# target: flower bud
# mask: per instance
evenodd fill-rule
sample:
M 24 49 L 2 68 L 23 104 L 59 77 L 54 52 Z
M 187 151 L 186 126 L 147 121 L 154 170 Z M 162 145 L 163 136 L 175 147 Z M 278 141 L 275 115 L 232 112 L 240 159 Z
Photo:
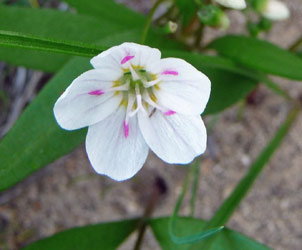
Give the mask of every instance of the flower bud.
M 211 5 L 207 5 L 198 11 L 198 16 L 200 20 L 200 21 L 206 25 L 217 27 L 219 27 L 223 29 L 227 29 L 229 26 L 230 21 L 226 14 L 219 8 L 216 6 Z
M 246 8 L 246 4 L 245 0 L 214 0 L 221 5 L 229 8 L 238 9 L 240 10 Z
M 170 34 L 171 33 L 175 33 L 177 31 L 178 25 L 178 24 L 172 21 L 168 21 L 167 26 Z
M 287 6 L 282 2 L 278 0 L 252 0 L 251 3 L 255 10 L 262 14 L 265 17 L 269 19 L 274 21 L 278 20 L 282 20 L 286 19 L 290 16 L 290 12 Z

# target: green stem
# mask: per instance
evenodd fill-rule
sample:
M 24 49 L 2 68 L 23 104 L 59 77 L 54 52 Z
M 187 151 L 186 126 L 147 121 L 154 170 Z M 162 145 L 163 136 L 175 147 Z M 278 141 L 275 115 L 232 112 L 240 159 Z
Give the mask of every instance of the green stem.
M 194 217 L 195 207 L 196 200 L 198 188 L 199 186 L 199 182 L 200 168 L 199 164 L 194 164 L 192 168 L 193 168 L 193 181 L 191 191 L 190 211 L 190 216 L 193 217 Z
M 150 218 L 161 195 L 165 193 L 166 191 L 166 187 L 164 181 L 160 177 L 156 177 L 154 182 L 153 184 L 151 196 L 149 201 L 145 209 L 144 214 L 140 220 L 138 224 L 138 236 L 134 246 L 133 250 L 140 250 L 142 246 L 143 240 L 147 226 L 147 222 L 149 218 Z
M 174 234 L 174 228 L 176 227 L 176 223 L 178 215 L 181 205 L 186 193 L 192 175 L 195 167 L 199 168 L 200 162 L 199 160 L 195 160 L 195 162 L 191 164 L 190 169 L 187 175 L 183 185 L 181 193 L 179 196 L 177 201 L 172 215 L 169 222 L 169 234 L 172 240 L 175 244 L 185 244 L 194 243 L 198 241 L 202 240 L 218 232 L 224 228 L 222 227 L 218 227 L 207 230 L 200 232 L 187 236 L 182 237 Z
M 149 13 L 149 14 L 147 18 L 147 20 L 144 27 L 141 40 L 141 44 L 144 44 L 146 40 L 148 32 L 150 28 L 152 22 L 153 16 L 155 12 L 161 3 L 165 1 L 166 0 L 158 0 L 154 5 Z
M 302 44 L 302 37 L 301 37 L 298 39 L 290 46 L 289 51 L 294 52 L 296 51 L 298 47 Z
M 199 27 L 196 33 L 195 42 L 195 46 L 196 48 L 200 48 L 202 39 L 203 39 L 204 30 L 205 26 L 203 23 L 200 23 Z

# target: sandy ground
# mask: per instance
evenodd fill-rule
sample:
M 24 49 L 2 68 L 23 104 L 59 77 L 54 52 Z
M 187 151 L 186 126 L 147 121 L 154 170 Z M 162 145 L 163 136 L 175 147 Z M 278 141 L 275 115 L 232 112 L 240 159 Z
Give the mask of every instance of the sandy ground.
M 167 184 L 168 190 L 155 209 L 154 216 L 159 216 L 171 214 L 188 168 L 166 165 L 151 153 L 143 169 L 131 180 L 118 183 L 94 173 L 87 159 L 83 144 L 70 154 L 41 170 L 26 180 L 0 195 L 0 249 L 5 249 L 4 242 L 9 249 L 17 249 L 33 241 L 70 227 L 138 216 L 142 214 L 147 202 L 153 180 L 157 176 L 162 177 Z M 250 164 L 273 135 L 275 131 L 285 118 L 290 108 L 289 104 L 262 86 L 257 93 L 258 99 L 257 104 L 247 106 L 241 120 L 237 119 L 238 105 L 229 109 L 220 116 L 210 140 L 213 158 L 209 157 L 209 148 L 201 165 L 199 190 L 195 212 L 196 216 L 208 219 L 225 199 L 248 169 Z M 302 248 L 302 172 L 301 168 L 302 156 L 302 119 L 301 114 L 283 144 L 257 180 L 252 189 L 231 218 L 227 226 L 243 233 L 277 250 L 298 250 Z M 293 16 L 290 20 L 278 23 L 266 37 L 283 47 L 288 47 L 302 32 L 302 0 L 287 0 Z M 293 97 L 297 98 L 302 95 L 302 83 L 275 78 L 273 79 L 290 92 Z M 233 11 L 232 18 L 232 31 L 241 32 L 242 16 Z M 143 249 L 159 249 L 150 232 L 145 239 Z M 189 210 L 189 204 L 186 200 L 182 210 L 185 215 Z M 122 249 L 132 249 L 131 239 Z M 206 39 L 216 36 L 217 32 L 210 31 Z M 206 117 L 206 123 L 210 121 L 211 117 Z

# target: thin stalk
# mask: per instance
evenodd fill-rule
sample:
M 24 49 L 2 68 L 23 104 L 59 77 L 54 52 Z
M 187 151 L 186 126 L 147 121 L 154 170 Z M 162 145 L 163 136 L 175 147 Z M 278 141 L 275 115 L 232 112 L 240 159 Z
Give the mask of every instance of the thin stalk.
M 195 46 L 196 48 L 200 48 L 202 40 L 203 40 L 203 37 L 205 25 L 202 23 L 200 23 L 198 30 L 196 32 L 195 42 Z
M 148 203 L 144 212 L 144 214 L 138 224 L 138 236 L 133 249 L 136 250 L 140 250 L 142 245 L 143 240 L 148 223 L 148 219 L 150 218 L 161 195 L 165 193 L 167 188 L 165 183 L 162 178 L 158 177 L 157 177 L 154 182 L 150 199 Z
M 193 217 L 194 217 L 195 207 L 196 200 L 198 188 L 199 186 L 199 182 L 200 168 L 199 164 L 194 164 L 192 168 L 193 168 L 193 181 L 191 191 L 190 209 L 190 216 Z
M 200 164 L 193 164 L 192 168 L 193 180 L 192 186 L 191 189 L 190 211 L 190 216 L 192 217 L 194 216 L 196 200 L 199 184 L 200 168 Z M 214 115 L 207 126 L 207 132 L 209 137 L 212 133 L 215 126 L 218 121 L 220 116 L 218 115 Z M 201 159 L 200 162 L 202 161 Z
M 144 27 L 141 40 L 141 44 L 144 44 L 146 40 L 148 32 L 150 28 L 152 22 L 153 16 L 155 12 L 161 3 L 165 1 L 166 0 L 158 0 L 154 5 L 149 13 L 149 14 L 147 18 L 147 20 Z
M 302 37 L 301 37 L 298 39 L 290 46 L 289 51 L 294 52 L 295 52 L 302 43 Z
M 217 227 L 206 230 L 187 236 L 182 237 L 174 234 L 174 228 L 176 227 L 176 223 L 178 215 L 181 205 L 186 193 L 192 175 L 195 167 L 199 168 L 200 162 L 199 160 L 194 160 L 196 161 L 192 164 L 184 182 L 181 193 L 178 198 L 172 215 L 169 222 L 169 234 L 172 240 L 175 244 L 185 244 L 192 243 L 203 240 L 204 239 L 218 232 L 224 228 L 223 226 L 221 227 Z

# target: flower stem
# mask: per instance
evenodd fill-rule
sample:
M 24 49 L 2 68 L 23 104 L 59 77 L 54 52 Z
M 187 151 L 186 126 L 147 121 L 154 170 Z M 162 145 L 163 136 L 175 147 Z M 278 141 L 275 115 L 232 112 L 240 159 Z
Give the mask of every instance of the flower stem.
M 148 32 L 150 28 L 152 21 L 153 16 L 155 12 L 161 3 L 165 1 L 166 0 L 158 0 L 154 5 L 149 13 L 148 18 L 147 16 L 147 20 L 144 27 L 141 40 L 141 44 L 144 44 L 146 40 Z
M 135 245 L 133 249 L 137 250 L 141 249 L 141 247 L 146 229 L 148 220 L 151 216 L 158 201 L 161 196 L 165 193 L 166 193 L 167 189 L 165 182 L 161 177 L 156 177 L 154 182 L 150 199 L 146 207 L 144 214 L 140 220 L 138 224 L 138 236 Z
M 200 23 L 198 30 L 197 29 L 195 40 L 196 38 L 195 43 L 196 48 L 200 48 L 200 46 L 203 47 L 201 44 L 201 43 L 203 39 L 204 30 L 205 26 L 203 23 Z
M 289 51 L 294 52 L 295 52 L 302 43 L 302 37 L 301 37 L 295 41 L 294 44 L 291 45 L 289 49 Z

